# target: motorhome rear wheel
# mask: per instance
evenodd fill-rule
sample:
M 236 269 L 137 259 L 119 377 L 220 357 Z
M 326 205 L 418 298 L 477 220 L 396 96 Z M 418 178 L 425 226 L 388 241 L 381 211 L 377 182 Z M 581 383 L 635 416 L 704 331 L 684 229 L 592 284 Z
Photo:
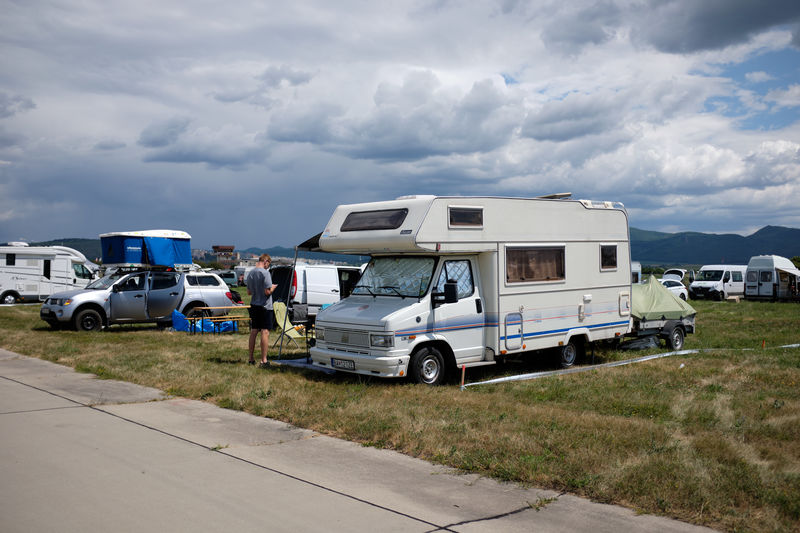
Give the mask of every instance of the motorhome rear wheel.
M 560 363 L 563 368 L 567 368 L 572 366 L 576 362 L 578 354 L 578 348 L 574 341 L 571 340 L 565 345 L 561 347 L 560 352 Z

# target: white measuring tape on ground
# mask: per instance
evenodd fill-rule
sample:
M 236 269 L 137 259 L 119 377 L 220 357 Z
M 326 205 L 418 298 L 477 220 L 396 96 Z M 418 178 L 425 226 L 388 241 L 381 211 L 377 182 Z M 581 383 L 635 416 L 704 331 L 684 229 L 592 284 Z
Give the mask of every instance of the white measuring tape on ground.
M 569 368 L 565 369 L 524 374 L 465 384 L 460 385 L 462 390 L 468 387 L 480 385 L 486 385 L 517 381 L 522 381 L 554 376 L 584 372 L 604 368 L 628 365 L 672 356 L 698 353 L 701 351 L 716 351 L 720 349 L 708 349 L 683 350 L 645 356 L 637 358 L 594 365 Z M 775 347 L 778 348 L 800 348 L 800 344 L 793 344 Z M 741 349 L 744 350 L 752 350 L 750 349 Z

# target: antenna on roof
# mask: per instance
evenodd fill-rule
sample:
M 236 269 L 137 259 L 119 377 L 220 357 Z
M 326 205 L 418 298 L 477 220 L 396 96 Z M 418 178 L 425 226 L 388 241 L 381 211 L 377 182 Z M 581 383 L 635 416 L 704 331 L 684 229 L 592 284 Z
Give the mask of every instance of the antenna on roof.
M 572 197 L 572 193 L 570 192 L 564 192 L 562 193 L 557 193 L 546 195 L 541 196 L 537 196 L 536 198 L 541 199 L 568 199 Z

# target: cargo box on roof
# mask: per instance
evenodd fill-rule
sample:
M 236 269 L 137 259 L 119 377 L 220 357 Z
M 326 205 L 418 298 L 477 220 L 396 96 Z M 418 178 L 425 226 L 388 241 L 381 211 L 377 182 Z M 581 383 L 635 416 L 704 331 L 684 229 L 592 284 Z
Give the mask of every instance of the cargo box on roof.
M 168 230 L 148 230 L 144 231 L 114 232 L 100 235 L 103 265 L 107 267 L 150 267 L 155 266 L 170 267 L 183 270 L 191 268 L 192 264 L 190 235 L 184 231 Z

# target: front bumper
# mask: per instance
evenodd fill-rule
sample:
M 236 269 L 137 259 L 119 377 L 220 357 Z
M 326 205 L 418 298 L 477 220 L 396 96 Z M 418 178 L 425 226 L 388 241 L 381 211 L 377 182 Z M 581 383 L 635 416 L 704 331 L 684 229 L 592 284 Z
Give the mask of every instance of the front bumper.
M 47 322 L 69 322 L 72 317 L 72 308 L 67 309 L 62 306 L 51 306 L 44 304 L 40 310 L 40 318 Z
M 310 349 L 310 353 L 313 365 L 318 367 L 366 375 L 385 377 L 407 377 L 410 356 L 406 354 L 395 355 L 391 353 L 379 356 L 357 354 L 340 350 L 333 350 L 317 346 Z M 352 369 L 344 367 L 349 365 L 348 361 L 353 363 Z M 345 363 L 337 365 L 336 361 Z

